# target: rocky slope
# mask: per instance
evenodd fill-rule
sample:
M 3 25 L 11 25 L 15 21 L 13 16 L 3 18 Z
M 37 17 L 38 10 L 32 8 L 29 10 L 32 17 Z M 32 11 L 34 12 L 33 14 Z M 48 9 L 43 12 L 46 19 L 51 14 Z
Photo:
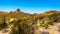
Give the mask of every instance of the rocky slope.
M 9 12 L 0 12 L 0 34 L 60 34 L 60 12 L 53 10 L 55 11 L 50 11 L 40 14 L 35 14 L 37 13 L 33 14 L 30 14 L 22 12 L 20 12 L 22 11 L 18 9 L 15 11 L 7 13 Z

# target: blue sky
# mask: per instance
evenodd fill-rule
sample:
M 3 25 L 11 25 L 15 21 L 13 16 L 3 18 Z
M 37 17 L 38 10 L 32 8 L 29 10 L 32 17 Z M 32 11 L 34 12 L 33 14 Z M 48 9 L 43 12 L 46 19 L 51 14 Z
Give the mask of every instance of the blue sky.
M 60 11 L 60 0 L 0 0 L 0 11 L 7 11 L 7 12 L 12 10 L 13 11 L 17 9 L 17 8 L 21 8 L 19 9 L 23 12 L 32 13 L 42 13 L 49 10 L 56 10 Z

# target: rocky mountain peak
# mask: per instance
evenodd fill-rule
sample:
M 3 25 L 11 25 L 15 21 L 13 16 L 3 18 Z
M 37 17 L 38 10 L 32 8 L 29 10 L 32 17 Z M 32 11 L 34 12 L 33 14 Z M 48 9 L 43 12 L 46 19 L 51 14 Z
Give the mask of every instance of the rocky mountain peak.
M 16 11 L 20 11 L 19 7 Z
M 16 12 L 19 13 L 20 11 L 20 9 L 17 9 Z

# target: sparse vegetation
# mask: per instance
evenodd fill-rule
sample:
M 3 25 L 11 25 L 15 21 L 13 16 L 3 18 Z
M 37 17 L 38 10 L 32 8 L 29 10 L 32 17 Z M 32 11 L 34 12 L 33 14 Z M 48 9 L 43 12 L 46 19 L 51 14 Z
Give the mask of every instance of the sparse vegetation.
M 0 14 L 0 27 L 2 29 L 2 28 L 5 28 L 6 26 L 13 25 L 11 28 L 10 34 L 31 34 L 34 33 L 34 30 L 37 29 L 37 22 L 39 18 L 40 21 L 38 22 L 40 24 L 40 27 L 45 27 L 47 29 L 49 28 L 49 26 L 51 26 L 54 25 L 55 22 L 57 22 L 60 19 L 60 13 L 56 11 L 49 11 L 49 12 L 46 12 L 42 14 L 28 14 L 28 13 L 24 13 L 20 11 L 19 9 L 17 11 L 8 13 L 5 14 L 5 13 L 3 13 L 4 15 Z M 14 18 L 14 20 L 10 22 L 9 22 L 10 18 Z M 8 22 L 7 24 L 6 22 Z M 49 14 L 49 15 L 46 15 Z M 17 11 L 19 11 L 17 12 Z

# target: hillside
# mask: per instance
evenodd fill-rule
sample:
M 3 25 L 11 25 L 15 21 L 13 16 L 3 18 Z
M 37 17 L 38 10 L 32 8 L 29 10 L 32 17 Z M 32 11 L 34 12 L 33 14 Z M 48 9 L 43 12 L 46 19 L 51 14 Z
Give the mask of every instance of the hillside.
M 19 9 L 15 10 L 17 11 L 5 12 L 0 12 L 0 33 L 2 34 L 59 34 L 60 26 L 59 28 L 60 24 L 60 12 L 54 10 L 45 12 L 46 13 L 38 14 L 34 13 L 34 14 L 25 13 L 23 12 Z M 51 33 L 51 31 L 52 31 L 52 32 Z M 57 32 L 58 32 L 59 33 L 57 33 Z

